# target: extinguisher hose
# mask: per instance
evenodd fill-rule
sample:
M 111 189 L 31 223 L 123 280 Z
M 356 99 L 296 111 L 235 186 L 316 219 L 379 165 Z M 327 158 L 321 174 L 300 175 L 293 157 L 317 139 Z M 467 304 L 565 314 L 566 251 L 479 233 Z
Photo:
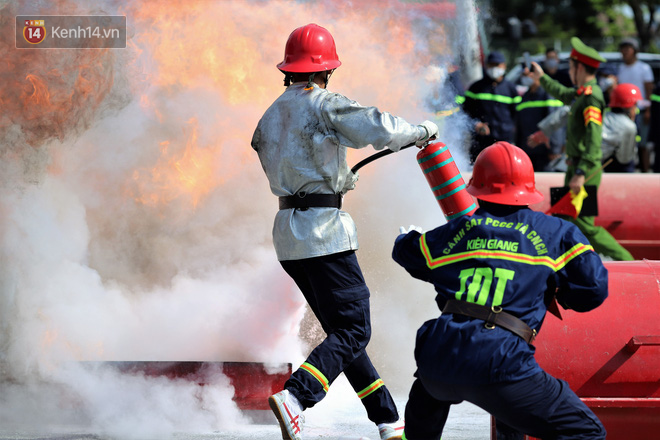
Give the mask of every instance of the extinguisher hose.
M 380 158 L 396 152 L 395 150 L 386 149 L 367 157 L 356 164 L 351 168 L 351 172 L 355 174 L 359 169 L 368 164 Z M 398 151 L 400 151 L 417 145 L 414 143 L 410 144 L 402 147 Z

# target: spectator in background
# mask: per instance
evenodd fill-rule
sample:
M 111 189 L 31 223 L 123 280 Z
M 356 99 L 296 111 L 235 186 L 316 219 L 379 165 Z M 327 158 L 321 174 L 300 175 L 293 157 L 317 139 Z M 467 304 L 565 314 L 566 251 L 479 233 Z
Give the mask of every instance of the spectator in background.
M 518 94 L 515 85 L 504 78 L 507 66 L 505 57 L 502 53 L 495 51 L 488 55 L 483 78 L 473 83 L 465 93 L 464 112 L 475 121 L 472 126 L 473 132 L 472 143 L 470 147 L 470 160 L 472 164 L 479 153 L 488 146 L 498 141 L 514 142 L 515 119 L 516 105 L 521 102 L 521 98 Z
M 543 66 L 544 70 L 549 77 L 560 82 L 563 85 L 569 87 L 573 87 L 567 70 L 559 70 L 560 61 L 558 51 L 552 48 L 546 49 L 545 59 L 543 62 Z
M 521 80 L 521 85 L 529 87 L 522 97 L 522 102 L 516 106 L 516 145 L 529 155 L 535 172 L 551 171 L 549 167 L 550 162 L 560 156 L 563 143 L 561 137 L 563 133 L 558 131 L 553 133 L 550 139 L 544 139 L 543 143 L 530 145 L 528 141 L 529 136 L 536 132 L 538 123 L 558 108 L 563 106 L 562 102 L 550 96 L 541 86 L 539 81 L 528 75 L 522 75 Z
M 651 67 L 647 64 L 637 59 L 637 54 L 639 50 L 639 45 L 636 39 L 630 38 L 623 38 L 618 46 L 622 56 L 623 63 L 619 65 L 617 76 L 619 83 L 628 83 L 636 85 L 642 92 L 643 98 L 637 105 L 640 111 L 636 118 L 636 122 L 640 138 L 638 143 L 639 167 L 642 172 L 648 172 L 650 169 L 650 150 L 646 146 L 650 121 L 650 104 L 649 99 L 653 91 L 654 83 L 654 76 Z

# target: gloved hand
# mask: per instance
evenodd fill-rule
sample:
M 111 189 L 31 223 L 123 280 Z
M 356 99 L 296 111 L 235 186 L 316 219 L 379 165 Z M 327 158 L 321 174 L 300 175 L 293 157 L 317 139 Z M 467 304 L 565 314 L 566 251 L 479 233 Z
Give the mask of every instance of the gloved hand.
M 435 138 L 438 134 L 438 128 L 436 124 L 431 121 L 427 120 L 418 125 L 425 130 L 426 136 L 421 138 L 416 142 L 416 146 L 421 147 L 425 145 L 430 139 Z
M 418 233 L 423 234 L 423 231 L 421 227 L 410 225 L 407 231 L 404 226 L 401 226 L 399 230 L 400 232 L 400 234 L 406 234 L 414 230 L 415 231 L 420 232 Z
M 345 183 L 340 193 L 344 195 L 350 190 L 354 189 L 356 185 L 355 185 L 359 178 L 359 173 L 354 173 L 350 170 L 347 176 Z

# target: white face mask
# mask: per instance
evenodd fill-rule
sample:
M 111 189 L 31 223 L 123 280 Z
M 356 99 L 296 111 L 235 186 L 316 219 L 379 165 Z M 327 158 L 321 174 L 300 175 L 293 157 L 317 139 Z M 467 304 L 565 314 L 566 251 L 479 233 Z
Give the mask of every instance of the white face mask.
M 491 67 L 486 70 L 487 75 L 492 79 L 496 80 L 503 76 L 505 72 L 505 69 L 501 67 L 497 66 L 493 67 Z
M 529 87 L 534 84 L 534 79 L 528 76 L 522 76 L 520 79 L 521 85 L 528 87 Z
M 559 62 L 557 59 L 551 58 L 550 59 L 546 59 L 544 62 L 544 67 L 547 69 L 551 70 L 557 68 L 559 64 Z
M 605 78 L 601 78 L 598 83 L 600 87 L 602 90 L 606 90 L 612 86 L 614 85 L 614 79 L 609 77 Z

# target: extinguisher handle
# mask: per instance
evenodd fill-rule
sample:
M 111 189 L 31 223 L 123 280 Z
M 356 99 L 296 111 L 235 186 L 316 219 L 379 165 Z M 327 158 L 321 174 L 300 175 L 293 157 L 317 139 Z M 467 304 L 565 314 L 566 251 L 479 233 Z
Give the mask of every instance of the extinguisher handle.
M 367 157 L 356 164 L 351 168 L 351 173 L 356 173 L 359 169 L 368 164 L 380 158 L 391 154 L 417 145 L 415 143 L 411 143 L 402 147 L 396 151 L 388 149 L 379 152 Z

